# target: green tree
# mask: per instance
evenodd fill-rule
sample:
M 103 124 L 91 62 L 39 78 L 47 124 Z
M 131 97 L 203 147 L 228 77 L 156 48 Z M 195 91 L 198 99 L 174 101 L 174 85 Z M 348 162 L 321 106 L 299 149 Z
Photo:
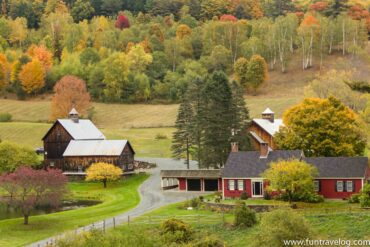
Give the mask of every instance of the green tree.
M 240 202 L 237 206 L 234 213 L 235 217 L 234 218 L 234 225 L 240 227 L 251 227 L 257 223 L 257 220 L 255 211 L 252 210 L 246 206 L 244 202 Z
M 365 128 L 360 118 L 351 110 L 334 97 L 330 97 L 327 99 L 306 99 L 298 105 L 294 106 L 285 112 L 283 118 L 285 126 L 280 129 L 279 133 L 276 134 L 275 139 L 277 146 L 281 149 L 286 149 L 293 150 L 298 149 L 303 150 L 306 156 L 325 156 L 329 157 L 342 156 L 354 156 L 363 154 L 366 143 L 366 134 L 364 131 Z
M 310 227 L 306 220 L 301 216 L 292 210 L 283 210 L 279 209 L 268 213 L 263 216 L 260 225 L 261 225 L 261 229 L 258 234 L 253 245 L 255 247 L 259 246 L 282 247 L 287 246 L 284 244 L 284 240 L 303 240 L 308 239 L 313 237 Z
M 89 20 L 93 17 L 95 11 L 91 4 L 88 0 L 77 0 L 76 3 L 75 1 L 71 10 L 71 15 L 73 18 L 74 22 L 76 22 L 77 23 L 86 19 Z
M 370 207 L 370 184 L 366 184 L 361 190 L 359 198 L 360 203 L 361 207 Z
M 185 95 L 179 107 L 178 113 L 175 125 L 176 130 L 173 134 L 172 145 L 171 150 L 172 148 L 172 156 L 177 159 L 184 158 L 188 170 L 190 167 L 190 156 L 191 150 L 194 140 L 193 130 L 193 126 L 194 116 L 192 107 L 187 95 Z
M 234 72 L 235 78 L 241 85 L 246 86 L 247 82 L 248 63 L 248 61 L 246 58 L 242 57 L 241 57 L 235 62 L 234 67 Z
M 267 80 L 268 76 L 268 72 L 267 65 L 263 57 L 262 57 L 258 55 L 253 55 L 255 56 L 252 56 L 248 64 L 248 68 L 246 76 L 247 84 L 247 88 L 252 90 L 252 91 L 255 95 L 257 92 L 258 87 L 259 87 Z
M 100 60 L 100 56 L 98 52 L 94 48 L 88 47 L 81 52 L 80 56 L 80 60 L 81 64 L 86 65 L 84 66 L 98 63 Z
M 314 177 L 318 175 L 318 169 L 308 164 L 303 161 L 295 160 L 283 160 L 275 162 L 269 164 L 269 168 L 260 176 L 269 181 L 269 190 L 277 191 L 286 195 L 290 203 L 295 199 L 304 199 L 306 195 L 310 195 L 315 193 L 314 188 Z
M 203 97 L 204 110 L 201 114 L 202 122 L 202 126 L 204 134 L 204 141 L 203 145 L 204 157 L 203 166 L 208 167 L 222 167 L 225 163 L 230 150 L 230 143 L 232 132 L 233 123 L 230 121 L 231 113 L 230 109 L 233 103 L 232 100 L 232 92 L 226 75 L 223 72 L 217 71 L 211 74 L 207 80 L 202 93 Z
M 39 161 L 35 151 L 27 147 L 21 146 L 14 143 L 4 141 L 0 143 L 0 173 L 12 172 L 21 166 L 35 166 L 39 165 Z

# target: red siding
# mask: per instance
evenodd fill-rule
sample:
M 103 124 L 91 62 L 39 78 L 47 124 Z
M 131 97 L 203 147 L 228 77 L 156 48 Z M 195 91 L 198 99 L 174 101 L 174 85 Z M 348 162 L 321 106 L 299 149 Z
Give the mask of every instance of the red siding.
M 234 191 L 230 190 L 229 189 L 229 180 L 235 180 L 235 185 L 237 189 L 237 180 L 239 179 L 224 179 L 223 190 L 224 188 L 224 197 L 229 198 L 238 198 L 240 197 L 242 192 L 245 191 L 247 193 L 248 197 L 251 197 L 251 180 L 249 179 L 243 179 L 244 183 L 244 189 L 243 191 L 235 190 Z
M 362 186 L 362 180 L 360 179 L 318 179 L 320 182 L 320 190 L 318 193 L 326 198 L 332 199 L 336 199 L 349 198 L 352 194 L 357 193 L 361 190 Z M 354 192 L 337 192 L 336 189 L 336 181 L 354 181 Z
M 179 182 L 179 190 L 186 190 L 186 179 L 184 178 L 178 178 Z
M 222 182 L 222 178 L 219 178 L 218 181 L 218 190 L 221 191 L 222 191 L 223 186 Z

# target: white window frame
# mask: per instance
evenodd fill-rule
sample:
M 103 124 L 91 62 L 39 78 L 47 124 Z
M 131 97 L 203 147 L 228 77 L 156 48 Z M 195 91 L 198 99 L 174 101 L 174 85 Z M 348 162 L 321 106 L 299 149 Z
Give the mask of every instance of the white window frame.
M 336 180 L 336 186 L 337 192 L 344 192 L 344 182 L 342 180 L 338 180 L 337 182 Z
M 238 186 L 238 190 L 240 191 L 244 191 L 244 180 L 239 180 L 241 179 L 237 180 Z
M 234 191 L 235 189 L 235 180 L 229 180 L 228 183 L 228 187 L 230 191 Z
M 252 181 L 251 179 L 252 193 L 252 197 L 258 198 L 262 198 L 264 194 L 264 184 L 263 180 L 259 179 L 253 179 Z M 254 183 L 257 182 L 261 183 L 261 195 L 256 195 L 254 189 Z
M 349 180 L 351 181 L 346 181 L 346 191 L 349 192 L 354 192 L 353 187 L 353 181 Z M 349 185 L 350 183 L 350 187 Z
M 314 180 L 314 188 L 316 192 L 319 192 L 320 190 L 320 181 L 316 180 Z

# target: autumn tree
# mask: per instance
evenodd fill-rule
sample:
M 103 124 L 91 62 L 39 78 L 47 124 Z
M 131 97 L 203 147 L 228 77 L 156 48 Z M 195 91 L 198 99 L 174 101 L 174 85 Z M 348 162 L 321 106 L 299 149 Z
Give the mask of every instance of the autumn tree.
M 58 81 L 54 87 L 54 93 L 51 104 L 51 114 L 50 119 L 54 120 L 55 119 L 67 117 L 69 112 L 73 107 L 77 109 L 82 115 L 86 115 L 91 105 L 89 92 L 87 92 L 86 86 L 86 82 L 74 76 L 68 75 L 62 78 Z
M 305 69 L 312 67 L 313 59 L 314 43 L 316 35 L 316 34 L 319 30 L 320 26 L 320 24 L 316 18 L 312 15 L 311 14 L 307 14 L 304 19 L 301 23 L 298 29 L 298 32 L 300 40 L 300 44 L 302 55 L 302 68 Z
M 268 76 L 268 72 L 267 65 L 263 57 L 262 57 L 258 55 L 253 55 L 255 56 L 252 56 L 248 64 L 248 68 L 246 76 L 247 85 L 246 85 L 248 89 L 252 90 L 252 91 L 255 95 L 259 86 L 260 87 L 267 80 Z
M 119 179 L 121 177 L 122 173 L 122 169 L 112 164 L 104 163 L 93 163 L 86 171 L 86 181 L 98 181 L 103 183 L 105 189 L 107 186 L 107 182 L 110 181 L 115 181 Z
M 0 176 L 0 187 L 4 193 L 1 199 L 3 199 L 8 206 L 20 209 L 24 217 L 24 224 L 28 226 L 30 212 L 38 206 L 50 206 L 53 208 L 59 206 L 64 195 L 67 191 L 66 184 L 67 186 L 67 178 L 62 173 L 62 171 L 54 169 L 48 170 L 34 170 L 28 167 L 20 167 L 14 172 Z
M 45 71 L 47 71 L 52 67 L 53 59 L 53 54 L 43 45 L 39 46 L 33 45 L 31 45 L 28 50 L 27 53 L 31 58 L 36 59 L 43 65 Z
M 276 143 L 279 149 L 283 149 L 294 150 L 298 149 L 303 150 L 306 156 L 312 156 L 317 157 L 324 156 L 328 157 L 343 156 L 355 156 L 363 154 L 366 143 L 366 134 L 364 131 L 365 128 L 360 118 L 351 110 L 334 97 L 330 97 L 326 99 L 309 98 L 287 110 L 284 114 L 283 119 L 285 127 L 282 127 L 275 137 Z
M 18 168 L 18 167 L 27 165 L 35 167 L 40 163 L 36 154 L 32 149 L 27 147 L 18 145 L 14 143 L 3 141 L 5 142 L 0 142 L 0 173 L 12 172 Z
M 115 23 L 115 27 L 121 29 L 121 30 L 125 28 L 129 28 L 130 26 L 130 24 L 128 18 L 123 14 L 119 14 Z
M 248 61 L 246 58 L 242 57 L 238 59 L 234 65 L 234 72 L 235 78 L 241 85 L 246 86 L 247 82 L 248 63 Z
M 78 23 L 79 22 L 88 19 L 86 20 L 90 20 L 93 16 L 95 11 L 93 7 L 90 2 L 91 1 L 78 0 L 76 1 L 75 1 L 71 10 L 71 15 L 73 18 L 74 22 Z
M 151 54 L 145 52 L 143 46 L 139 45 L 134 45 L 127 54 L 127 58 L 130 62 L 130 69 L 134 72 L 138 73 L 139 72 L 143 72 L 149 64 L 151 64 L 153 60 L 153 58 Z
M 28 63 L 23 66 L 21 71 L 19 74 L 19 80 L 21 81 L 22 87 L 25 92 L 29 94 L 37 91 L 44 87 L 45 83 L 45 77 L 46 75 L 45 70 L 41 62 L 37 59 L 33 59 L 32 61 Z
M 176 30 L 176 36 L 178 39 L 182 39 L 187 36 L 191 34 L 192 31 L 190 27 L 184 24 L 182 24 L 178 26 Z
M 7 86 L 8 82 L 9 66 L 7 59 L 4 54 L 0 54 L 0 90 L 6 86 Z
M 315 193 L 314 186 L 314 177 L 318 175 L 317 168 L 302 161 L 296 160 L 284 160 L 275 162 L 269 164 L 269 168 L 260 176 L 269 181 L 269 185 L 268 190 L 275 191 L 282 193 L 286 195 L 290 203 L 294 200 L 304 200 L 307 195 L 312 195 Z

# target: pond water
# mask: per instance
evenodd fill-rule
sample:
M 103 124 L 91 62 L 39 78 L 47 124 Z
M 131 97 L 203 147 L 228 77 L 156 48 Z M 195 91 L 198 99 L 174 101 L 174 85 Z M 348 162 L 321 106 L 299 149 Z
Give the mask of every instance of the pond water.
M 55 209 L 56 208 L 45 207 L 39 207 L 35 209 L 31 212 L 31 216 L 37 215 L 48 214 L 56 212 L 71 210 L 82 208 L 99 204 L 101 201 L 84 200 L 81 200 L 77 201 L 64 201 L 60 207 Z M 7 206 L 3 204 L 0 203 L 0 220 L 22 217 L 23 217 L 22 213 L 18 210 L 11 208 L 7 208 Z

